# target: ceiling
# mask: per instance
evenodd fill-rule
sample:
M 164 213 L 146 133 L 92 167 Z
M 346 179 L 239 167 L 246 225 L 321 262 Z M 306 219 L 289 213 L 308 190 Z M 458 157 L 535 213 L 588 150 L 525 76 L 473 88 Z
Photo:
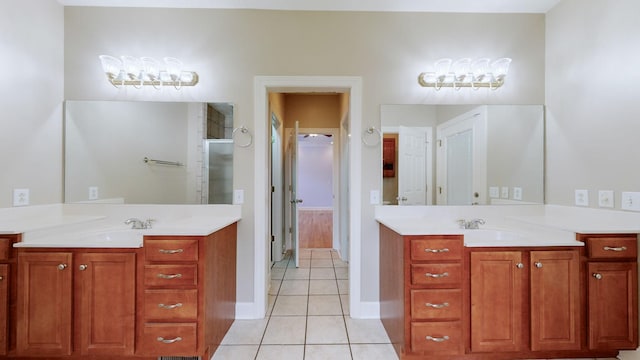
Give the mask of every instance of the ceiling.
M 240 9 L 300 10 L 337 11 L 377 11 L 420 12 L 458 12 L 481 13 L 545 13 L 562 0 L 58 0 L 62 5 L 69 6 L 131 7 L 201 8 Z

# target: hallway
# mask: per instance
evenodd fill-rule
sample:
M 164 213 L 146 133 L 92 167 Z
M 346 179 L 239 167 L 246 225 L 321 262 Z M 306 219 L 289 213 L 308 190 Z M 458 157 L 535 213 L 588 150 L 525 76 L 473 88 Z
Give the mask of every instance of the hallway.
M 300 253 L 300 267 L 296 269 L 289 255 L 272 267 L 269 308 L 265 319 L 253 320 L 236 320 L 212 359 L 217 360 L 267 360 L 271 359 L 284 360 L 327 360 L 391 360 L 397 358 L 380 321 L 375 319 L 367 320 L 353 319 L 349 318 L 348 271 L 348 264 L 340 259 L 337 252 L 330 249 L 302 249 Z

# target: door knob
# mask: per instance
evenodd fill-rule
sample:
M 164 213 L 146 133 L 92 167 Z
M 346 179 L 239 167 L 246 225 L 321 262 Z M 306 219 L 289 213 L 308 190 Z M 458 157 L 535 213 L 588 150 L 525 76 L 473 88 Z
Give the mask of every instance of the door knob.
M 295 200 L 291 200 L 290 203 L 294 204 L 295 203 L 303 203 L 303 200 L 301 199 L 293 199 Z

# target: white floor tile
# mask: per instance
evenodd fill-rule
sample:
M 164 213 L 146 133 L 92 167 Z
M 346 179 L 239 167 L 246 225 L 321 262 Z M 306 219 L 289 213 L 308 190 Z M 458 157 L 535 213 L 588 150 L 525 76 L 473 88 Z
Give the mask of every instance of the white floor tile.
M 307 333 L 306 344 L 339 344 L 348 343 L 348 340 L 343 316 L 309 316 L 307 320 Z
M 287 316 L 296 315 L 307 316 L 307 310 L 308 296 L 286 296 L 282 295 L 277 297 L 275 305 L 271 316 Z
M 332 252 L 328 249 L 314 249 L 312 253 L 312 259 L 331 259 L 332 257 Z
M 300 344 L 305 344 L 305 338 L 306 316 L 272 316 L 269 320 L 262 343 L 263 344 L 285 345 Z
M 349 307 L 350 306 L 349 299 L 349 295 L 347 294 L 342 295 L 341 293 L 340 297 L 344 315 L 347 316 L 351 315 L 350 314 Z
M 349 280 L 349 268 L 347 267 L 336 267 L 338 268 L 334 268 L 335 274 L 337 279 Z
M 292 280 L 309 279 L 310 277 L 310 269 L 308 268 L 287 268 L 287 269 L 284 275 L 284 280 Z
M 277 295 L 279 291 L 281 283 L 281 280 L 271 280 L 270 282 L 270 286 L 268 294 L 271 295 Z
M 345 317 L 345 320 L 350 343 L 366 343 L 370 344 L 377 343 L 391 343 L 384 328 L 381 321 L 377 319 L 353 319 L 349 317 Z
M 351 347 L 353 358 L 353 360 L 393 360 L 398 359 L 398 357 L 394 350 L 393 346 L 390 344 L 352 344 Z
M 309 280 L 283 280 L 280 290 L 279 295 L 308 295 L 309 289 Z
M 349 345 L 306 345 L 305 352 L 305 360 L 350 360 L 352 359 Z
M 343 315 L 343 312 L 339 295 L 310 295 L 308 299 L 308 315 Z
M 311 268 L 310 275 L 310 279 L 326 279 L 335 280 L 336 278 L 336 273 L 334 269 L 332 268 Z
M 338 289 L 340 294 L 348 294 L 349 292 L 349 280 L 337 280 Z
M 244 360 L 255 359 L 256 355 L 258 351 L 259 345 L 220 345 L 211 359 L 212 360 Z
M 333 260 L 329 259 L 313 259 L 312 257 L 311 262 L 311 267 L 316 267 L 333 268 Z
M 267 324 L 267 319 L 259 319 L 255 320 L 235 320 L 227 333 L 223 339 L 222 344 L 227 345 L 247 345 L 260 344 Z
M 309 291 L 309 295 L 319 295 L 338 294 L 338 288 L 335 280 L 310 280 Z
M 286 268 L 282 267 L 283 268 L 272 268 L 271 271 L 271 279 L 274 280 L 282 280 L 284 276 Z
M 304 360 L 304 345 L 262 345 L 259 350 L 257 355 L 256 360 Z

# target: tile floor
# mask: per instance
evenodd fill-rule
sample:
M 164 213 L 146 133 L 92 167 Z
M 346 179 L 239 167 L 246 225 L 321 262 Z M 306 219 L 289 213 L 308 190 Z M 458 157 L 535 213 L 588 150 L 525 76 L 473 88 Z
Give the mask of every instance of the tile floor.
M 225 337 L 221 345 L 211 360 L 398 360 L 380 321 L 353 319 L 349 318 L 348 264 L 341 260 L 335 251 L 328 249 L 302 249 L 300 255 L 300 267 L 296 268 L 289 256 L 272 267 L 269 309 L 265 319 L 251 320 L 236 320 Z
M 297 269 L 289 257 L 274 265 L 271 272 L 270 305 L 266 318 L 257 320 L 236 320 L 213 357 L 212 360 L 313 360 L 317 359 L 328 360 L 391 360 L 398 359 L 380 321 L 353 319 L 349 318 L 348 271 L 348 264 L 340 259 L 337 252 L 329 249 L 303 249 L 300 253 L 300 265 Z

